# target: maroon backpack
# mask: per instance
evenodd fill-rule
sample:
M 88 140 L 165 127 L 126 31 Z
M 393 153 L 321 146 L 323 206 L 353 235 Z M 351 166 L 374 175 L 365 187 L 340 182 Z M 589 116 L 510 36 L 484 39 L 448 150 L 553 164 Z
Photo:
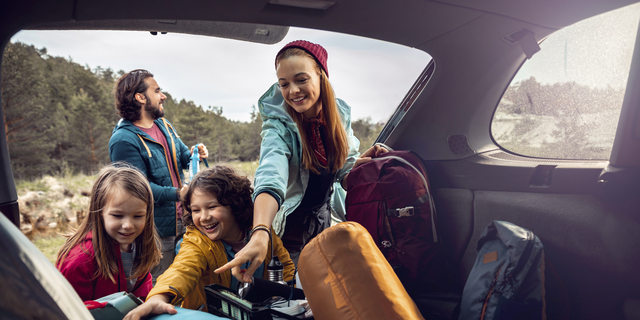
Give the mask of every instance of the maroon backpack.
M 444 266 L 436 257 L 440 256 L 440 246 L 435 228 L 436 224 L 435 208 L 431 195 L 427 175 L 420 158 L 410 151 L 390 151 L 375 158 L 370 162 L 358 166 L 351 170 L 347 183 L 349 188 L 346 199 L 347 220 L 360 223 L 367 229 L 386 258 L 405 285 L 426 285 L 437 281 L 440 273 Z

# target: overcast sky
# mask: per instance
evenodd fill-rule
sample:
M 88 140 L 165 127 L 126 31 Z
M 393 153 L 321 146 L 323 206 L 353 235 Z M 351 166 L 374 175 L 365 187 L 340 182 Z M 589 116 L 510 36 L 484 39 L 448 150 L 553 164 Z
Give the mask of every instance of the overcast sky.
M 249 121 L 252 106 L 257 104 L 257 100 L 276 80 L 274 65 L 275 55 L 284 44 L 294 40 L 303 39 L 323 45 L 329 53 L 328 65 L 330 80 L 338 97 L 346 101 L 352 108 L 353 120 L 368 117 L 377 122 L 387 120 L 431 58 L 422 51 L 386 42 L 347 35 L 307 29 L 291 28 L 284 40 L 276 45 L 267 45 L 210 37 L 179 34 L 169 34 L 153 36 L 148 32 L 102 31 L 21 31 L 12 38 L 12 42 L 19 41 L 39 48 L 46 47 L 50 56 L 61 56 L 93 69 L 98 67 L 129 71 L 138 68 L 147 69 L 154 74 L 160 86 L 177 100 L 184 99 L 191 100 L 205 108 L 209 106 L 221 106 L 225 117 L 234 120 Z
M 538 82 L 548 84 L 568 82 L 572 81 L 593 87 L 605 88 L 609 86 L 618 89 L 623 89 L 627 83 L 640 16 L 640 3 L 638 3 L 605 13 L 582 21 L 558 31 L 551 35 L 540 44 L 541 51 L 535 54 L 532 59 L 526 61 L 514 79 L 514 83 L 534 76 Z

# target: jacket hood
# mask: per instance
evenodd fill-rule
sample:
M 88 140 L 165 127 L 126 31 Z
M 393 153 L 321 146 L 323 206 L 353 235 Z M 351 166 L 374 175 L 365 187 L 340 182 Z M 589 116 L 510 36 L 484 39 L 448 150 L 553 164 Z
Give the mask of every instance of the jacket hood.
M 130 121 L 123 118 L 121 118 L 116 125 L 113 130 L 112 134 L 121 129 L 129 130 L 130 131 L 137 134 L 142 134 L 146 135 L 146 133 L 136 126 Z M 153 121 L 162 131 L 162 125 L 163 127 L 162 119 L 164 118 L 159 118 Z
M 279 88 L 277 83 L 274 83 L 260 98 L 258 102 L 260 114 L 263 122 L 268 119 L 277 119 L 287 123 L 295 124 L 293 120 L 286 110 L 284 106 L 284 99 Z
M 133 123 L 128 120 L 126 120 L 123 118 L 121 118 L 113 129 L 112 134 L 116 132 L 118 130 L 125 128 L 128 130 L 138 133 L 137 131 L 143 132 L 142 131 L 134 125 L 133 124 Z

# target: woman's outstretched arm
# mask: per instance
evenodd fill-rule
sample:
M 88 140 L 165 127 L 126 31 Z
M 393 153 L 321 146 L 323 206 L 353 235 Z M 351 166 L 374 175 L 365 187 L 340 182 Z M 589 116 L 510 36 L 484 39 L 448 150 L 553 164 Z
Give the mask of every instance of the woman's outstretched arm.
M 216 274 L 231 269 L 232 275 L 242 282 L 249 282 L 255 271 L 263 262 L 269 249 L 268 247 L 269 239 L 269 233 L 261 231 L 257 231 L 252 235 L 250 240 L 246 246 L 235 255 L 235 258 L 223 266 L 215 270 Z M 265 191 L 256 197 L 254 204 L 254 218 L 253 225 L 256 226 L 261 224 L 271 228 L 272 223 L 278 210 L 278 203 L 275 198 Z M 252 262 L 245 272 L 241 272 L 241 266 L 248 261 Z

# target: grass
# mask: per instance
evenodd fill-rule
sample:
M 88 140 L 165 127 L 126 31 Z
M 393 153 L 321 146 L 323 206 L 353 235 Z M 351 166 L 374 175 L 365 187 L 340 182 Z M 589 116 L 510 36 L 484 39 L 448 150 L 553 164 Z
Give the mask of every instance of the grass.
M 82 191 L 90 191 L 92 184 L 96 177 L 96 175 L 89 176 L 82 174 L 71 175 L 67 174 L 53 176 L 56 180 L 60 182 L 72 193 L 78 193 Z M 19 196 L 31 191 L 40 191 L 45 192 L 49 191 L 50 186 L 44 180 L 47 177 L 33 181 L 23 180 L 16 180 L 16 189 Z
M 77 174 L 79 175 L 67 176 L 62 179 L 62 183 L 68 188 L 70 192 L 74 193 L 78 193 L 82 191 L 90 191 L 93 182 L 97 177 L 97 175 L 88 176 L 83 174 Z
M 238 170 L 238 173 L 248 176 L 251 181 L 258 166 L 258 161 L 248 162 L 232 161 L 234 162 L 229 162 L 228 164 L 235 169 Z
M 29 235 L 37 248 L 53 263 L 55 263 L 56 254 L 67 239 L 50 230 L 45 233 Z M 68 174 L 62 174 L 54 177 L 72 193 L 77 194 L 83 191 L 89 192 L 93 183 L 97 175 L 88 176 L 84 174 L 78 174 L 74 175 Z M 46 192 L 50 190 L 44 178 L 33 181 L 16 181 L 16 187 L 19 197 L 31 191 L 39 191 Z M 253 182 L 253 177 L 258 165 L 258 161 L 248 162 L 243 162 L 236 161 L 227 163 L 238 171 L 237 173 L 248 176 L 249 180 Z M 53 201 L 49 199 L 45 198 L 41 200 L 43 208 L 40 210 L 47 210 L 54 212 L 61 209 L 48 207 Z M 71 210 L 77 210 L 75 203 L 69 204 Z M 189 173 L 185 172 L 185 178 Z
M 62 246 L 67 238 L 57 235 L 50 235 L 50 236 L 34 238 L 32 241 L 37 248 L 55 265 L 56 256 L 58 251 Z
M 16 188 L 19 195 L 24 194 L 30 191 L 40 191 L 47 192 L 49 187 L 45 184 L 43 179 L 40 179 L 35 181 L 21 180 L 16 181 Z

